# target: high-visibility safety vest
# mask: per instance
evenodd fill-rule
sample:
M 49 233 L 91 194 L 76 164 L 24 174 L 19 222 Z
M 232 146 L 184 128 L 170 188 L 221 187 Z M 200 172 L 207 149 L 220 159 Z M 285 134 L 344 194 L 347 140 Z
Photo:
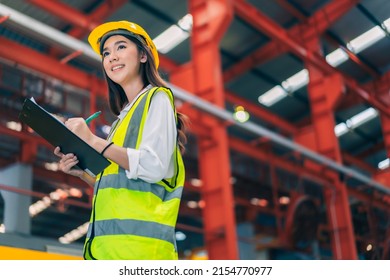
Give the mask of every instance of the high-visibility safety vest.
M 185 177 L 185 171 L 183 161 L 177 143 L 174 152 L 175 164 L 174 177 L 166 178 L 156 183 L 149 183 L 139 179 L 128 179 L 123 168 L 113 162 L 98 176 L 95 185 L 90 223 L 84 247 L 84 259 L 130 259 L 145 260 L 174 259 L 178 258 L 175 236 L 175 229 Z M 144 126 L 153 95 L 158 91 L 164 91 L 170 99 L 173 109 L 175 110 L 173 95 L 169 88 L 155 87 L 140 95 L 123 120 L 112 126 L 112 139 L 115 145 L 137 149 L 140 145 Z M 177 116 L 175 111 L 176 123 Z

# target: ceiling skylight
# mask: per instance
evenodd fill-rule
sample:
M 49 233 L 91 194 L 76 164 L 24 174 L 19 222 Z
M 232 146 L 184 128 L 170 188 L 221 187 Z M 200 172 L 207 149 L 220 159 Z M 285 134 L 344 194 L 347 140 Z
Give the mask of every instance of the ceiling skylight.
M 281 86 L 276 86 L 271 89 L 262 95 L 258 99 L 260 103 L 266 106 L 271 106 L 277 102 L 282 99 L 290 93 L 293 92 L 307 84 L 309 80 L 308 71 L 305 69 L 303 69 L 286 80 L 282 82 Z
M 389 167 L 390 163 L 390 161 L 387 157 L 386 159 L 378 163 L 378 168 L 382 170 L 383 170 Z
M 154 39 L 153 40 L 159 52 L 165 54 L 173 49 L 189 37 L 192 29 L 192 15 L 188 14 L 179 20 L 177 25 L 173 25 L 168 28 Z
M 377 116 L 378 116 L 378 111 L 371 107 L 357 114 L 349 119 L 345 122 L 339 123 L 339 124 L 335 126 L 334 130 L 337 137 L 339 137 L 345 134 L 349 131 L 354 129 L 359 126 L 373 119 Z
M 288 92 L 293 92 L 307 84 L 309 80 L 309 74 L 307 70 L 308 69 L 303 69 L 292 76 L 286 80 L 282 82 L 282 84 L 283 88 L 287 89 Z
M 85 222 L 85 223 L 67 233 L 58 239 L 60 243 L 65 244 L 69 244 L 79 239 L 85 235 L 87 235 L 86 234 L 88 230 L 89 222 Z
M 352 40 L 347 44 L 348 49 L 355 53 L 358 53 L 362 51 L 371 46 L 386 36 L 385 32 L 379 26 L 375 26 L 375 27 L 364 33 Z
M 268 107 L 283 99 L 283 98 L 287 96 L 287 92 L 292 93 L 306 85 L 309 81 L 307 70 L 303 69 L 286 80 L 279 85 L 276 86 L 264 93 L 260 95 L 258 99 L 261 104 Z M 350 41 L 347 45 L 348 49 L 356 54 L 368 48 L 386 36 L 386 33 L 378 26 L 376 26 Z M 348 60 L 348 56 L 346 52 L 340 48 L 339 48 L 326 56 L 326 61 L 334 67 L 339 65 Z M 390 18 L 385 21 L 381 24 L 387 29 L 390 29 Z
M 326 61 L 335 68 L 337 66 L 348 60 L 348 54 L 342 49 L 339 48 L 337 49 L 331 53 L 329 53 L 326 57 Z
M 287 94 L 286 90 L 281 86 L 278 85 L 274 87 L 260 96 L 258 98 L 259 103 L 263 104 L 265 106 L 269 107 L 271 106 L 280 100 L 284 98 Z

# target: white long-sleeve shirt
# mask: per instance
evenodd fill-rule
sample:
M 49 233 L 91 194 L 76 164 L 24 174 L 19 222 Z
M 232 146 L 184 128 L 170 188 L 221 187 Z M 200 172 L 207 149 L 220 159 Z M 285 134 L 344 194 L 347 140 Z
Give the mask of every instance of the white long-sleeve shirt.
M 173 154 L 176 143 L 176 139 L 177 133 L 174 112 L 168 96 L 162 91 L 157 91 L 152 98 L 148 114 L 145 123 L 141 142 L 138 150 L 127 147 L 127 152 L 130 170 L 126 170 L 126 174 L 129 179 L 141 179 L 151 183 L 157 182 L 164 178 L 168 178 L 174 176 L 174 161 Z M 149 85 L 134 98 L 133 102 L 129 104 L 123 109 L 118 117 L 122 120 L 133 105 L 138 96 L 152 87 Z

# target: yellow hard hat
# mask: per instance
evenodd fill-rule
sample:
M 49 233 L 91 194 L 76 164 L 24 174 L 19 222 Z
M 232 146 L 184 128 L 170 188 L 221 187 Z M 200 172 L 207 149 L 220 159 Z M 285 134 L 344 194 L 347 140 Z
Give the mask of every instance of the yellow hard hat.
M 150 49 L 153 55 L 155 61 L 156 69 L 158 68 L 159 64 L 159 58 L 157 50 L 155 44 L 147 33 L 142 27 L 135 23 L 127 21 L 117 21 L 111 22 L 104 23 L 94 28 L 88 37 L 88 41 L 92 48 L 97 54 L 101 56 L 101 42 L 105 41 L 103 37 L 110 32 L 110 35 L 130 35 L 138 39 L 142 43 L 147 45 Z M 121 33 L 121 31 L 125 31 L 125 33 Z

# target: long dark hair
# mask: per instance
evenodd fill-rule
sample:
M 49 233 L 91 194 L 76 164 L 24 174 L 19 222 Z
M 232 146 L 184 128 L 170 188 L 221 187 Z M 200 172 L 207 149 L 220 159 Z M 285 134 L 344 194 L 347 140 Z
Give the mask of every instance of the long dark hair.
M 150 84 L 155 87 L 168 87 L 167 84 L 160 75 L 155 66 L 154 58 L 149 48 L 142 43 L 134 37 L 130 36 L 123 35 L 137 45 L 138 51 L 140 53 L 144 52 L 147 56 L 147 60 L 145 63 L 141 63 L 140 72 L 142 79 L 144 87 Z M 122 87 L 118 84 L 112 81 L 107 75 L 103 68 L 103 72 L 107 82 L 109 94 L 109 105 L 112 113 L 118 116 L 123 108 L 128 102 L 127 97 Z M 183 154 L 185 150 L 185 144 L 187 143 L 187 139 L 186 132 L 188 124 L 188 117 L 180 112 L 177 112 L 177 123 L 178 145 L 181 153 Z

